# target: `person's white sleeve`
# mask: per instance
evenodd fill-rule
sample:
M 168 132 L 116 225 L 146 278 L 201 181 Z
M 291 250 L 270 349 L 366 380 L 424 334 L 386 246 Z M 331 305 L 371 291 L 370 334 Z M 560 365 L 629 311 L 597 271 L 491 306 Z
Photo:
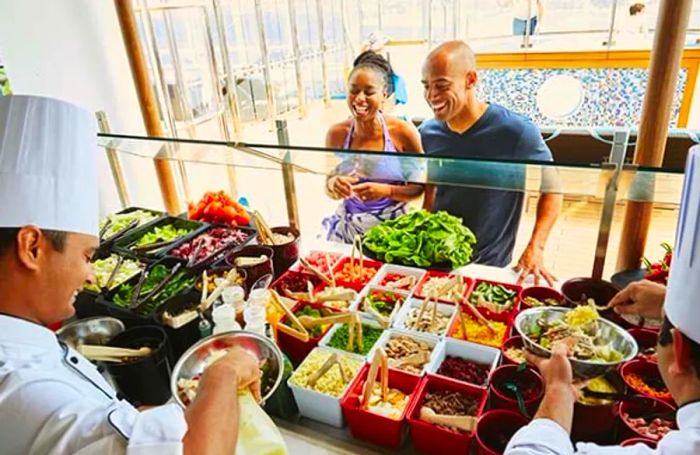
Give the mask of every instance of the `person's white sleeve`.
M 91 454 L 107 455 L 178 454 L 182 454 L 182 440 L 187 430 L 183 411 L 175 404 L 163 406 L 140 412 L 125 401 L 118 402 L 87 397 L 72 385 L 61 381 L 39 380 L 25 383 L 5 396 L 0 409 L 0 421 L 4 422 L 0 434 L 4 437 L 12 437 L 17 442 L 26 441 L 26 453 L 56 455 L 69 453 L 82 455 Z
M 516 432 L 509 443 L 503 455 L 574 455 L 574 449 L 567 432 L 557 423 L 549 419 L 540 418 L 534 420 Z

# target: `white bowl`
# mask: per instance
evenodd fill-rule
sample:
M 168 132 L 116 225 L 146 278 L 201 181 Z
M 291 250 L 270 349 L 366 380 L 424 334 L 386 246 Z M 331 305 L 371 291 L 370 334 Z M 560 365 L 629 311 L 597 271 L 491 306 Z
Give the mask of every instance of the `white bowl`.
M 348 388 L 355 378 L 349 378 L 349 380 L 338 397 L 336 397 L 310 389 L 302 387 L 292 383 L 293 373 L 288 380 L 287 384 L 292 391 L 301 416 L 314 420 L 339 428 L 344 427 L 344 419 L 340 403 L 341 399 L 345 394 Z M 363 359 L 348 353 L 338 355 L 354 359 L 359 361 L 360 365 L 354 376 L 361 370 L 363 363 Z M 317 347 L 308 355 L 311 355 L 319 351 L 331 354 L 337 351 L 332 349 Z M 299 368 L 305 363 L 303 361 Z
M 384 264 L 370 282 L 370 285 L 387 289 L 386 287 L 380 284 L 384 278 L 389 274 L 400 274 L 406 276 L 414 276 L 416 279 L 415 285 L 409 289 L 402 292 L 406 292 L 411 293 L 424 276 L 426 272 L 421 269 L 405 266 L 390 264 Z
M 417 376 L 422 376 L 429 370 L 435 371 L 435 363 L 440 356 L 444 349 L 444 342 L 441 338 L 434 335 L 397 329 L 392 329 L 385 332 L 375 345 L 373 349 L 369 352 L 367 358 L 369 362 L 377 349 L 385 347 L 391 339 L 403 335 L 416 340 L 425 342 L 432 347 L 429 361 L 424 366 L 422 372 Z M 414 374 L 403 370 L 395 370 L 408 374 Z
M 363 355 L 349 352 L 344 350 L 328 346 L 328 345 L 334 334 L 344 323 L 340 324 L 334 324 L 323 337 L 319 342 L 319 346 L 347 355 L 353 356 L 364 361 L 373 351 L 381 337 L 377 341 L 369 350 L 367 355 Z M 375 328 L 381 328 L 375 320 L 364 314 L 360 313 L 360 317 L 362 324 Z
M 387 293 L 393 293 L 402 297 L 403 301 L 399 308 L 392 318 L 389 319 L 389 327 L 391 327 L 401 309 L 405 304 L 409 297 L 409 293 L 404 291 L 388 290 L 385 288 L 367 285 L 359 295 L 355 303 L 353 310 L 361 313 L 363 317 L 367 317 L 374 321 L 375 319 L 372 314 L 365 310 L 364 303 L 366 296 L 371 292 L 376 290 Z
M 456 314 L 456 306 L 452 304 L 438 303 L 437 309 L 439 313 L 449 316 L 446 328 L 439 333 L 425 332 L 418 331 L 405 326 L 408 317 L 411 310 L 415 308 L 419 308 L 424 300 L 417 298 L 410 298 L 402 307 L 394 322 L 393 326 L 394 328 L 408 331 L 415 333 L 425 333 L 441 337 L 446 335 Z M 432 302 L 426 310 L 427 315 L 432 309 Z
M 489 376 L 485 385 L 471 384 L 483 388 L 488 388 L 489 381 L 491 373 L 498 367 L 501 357 L 501 352 L 499 349 L 467 341 L 450 338 L 444 339 L 444 348 L 439 354 L 436 362 L 431 365 L 432 369 L 428 370 L 428 373 L 437 374 L 437 372 L 447 356 L 453 356 L 479 364 L 489 366 Z M 454 378 L 449 378 L 455 380 Z

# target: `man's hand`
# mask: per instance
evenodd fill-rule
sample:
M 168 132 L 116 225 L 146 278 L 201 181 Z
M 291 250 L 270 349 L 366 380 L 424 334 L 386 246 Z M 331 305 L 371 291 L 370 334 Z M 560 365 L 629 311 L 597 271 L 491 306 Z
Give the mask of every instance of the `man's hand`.
M 613 297 L 609 304 L 617 314 L 624 315 L 635 315 L 652 319 L 663 319 L 663 304 L 666 293 L 666 286 L 646 280 L 630 283 L 628 286 Z
M 391 185 L 387 184 L 369 182 L 365 182 L 352 186 L 352 190 L 357 197 L 364 201 L 370 201 L 385 197 L 391 197 L 392 192 Z
M 204 373 L 202 379 L 205 383 L 208 375 L 230 376 L 231 382 L 237 382 L 237 388 L 249 388 L 257 401 L 262 401 L 259 363 L 256 357 L 248 351 L 239 347 L 233 347 L 225 356 L 218 360 L 207 368 Z
M 570 391 L 575 399 L 576 393 L 573 383 L 573 374 L 571 364 L 567 357 L 569 349 L 566 343 L 562 341 L 554 344 L 552 351 L 552 355 L 548 358 L 539 357 L 529 351 L 525 350 L 525 356 L 529 363 L 537 367 L 543 378 L 546 389 L 561 387 Z
M 520 286 L 529 275 L 534 275 L 534 283 L 536 286 L 540 284 L 540 278 L 544 278 L 552 288 L 557 280 L 557 279 L 544 268 L 544 248 L 536 246 L 530 243 L 522 254 L 514 270 L 519 273 L 517 284 Z
M 345 199 L 352 197 L 353 193 L 352 185 L 358 181 L 357 177 L 353 175 L 347 176 L 343 176 L 337 175 L 332 177 L 328 180 L 327 185 L 328 189 L 333 193 L 339 197 Z
M 577 398 L 577 393 L 573 381 L 572 367 L 567 357 L 569 349 L 565 342 L 560 342 L 553 344 L 551 357 L 547 359 L 536 356 L 525 350 L 525 355 L 528 361 L 536 366 L 542 375 L 545 386 L 545 394 L 534 419 L 542 418 L 549 419 L 559 424 L 567 433 L 571 432 L 574 405 Z

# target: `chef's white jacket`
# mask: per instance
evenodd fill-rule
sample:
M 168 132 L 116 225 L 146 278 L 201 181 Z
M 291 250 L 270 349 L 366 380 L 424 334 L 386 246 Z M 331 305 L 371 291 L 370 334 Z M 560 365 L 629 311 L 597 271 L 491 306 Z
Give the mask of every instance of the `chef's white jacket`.
M 99 373 L 96 367 L 75 351 L 58 341 L 54 333 L 42 326 L 18 318 L 0 315 L 0 453 L 9 455 L 44 454 L 94 454 L 105 455 L 182 454 L 182 439 L 187 429 L 182 409 L 174 403 L 140 412 L 127 402 L 117 398 L 116 393 Z
M 504 455 L 571 455 L 576 454 L 599 455 L 700 455 L 700 402 L 693 402 L 682 406 L 677 412 L 676 417 L 678 429 L 670 432 L 662 438 L 655 450 L 641 443 L 626 447 L 616 446 L 601 446 L 591 443 L 578 443 L 575 451 L 566 431 L 557 423 L 548 419 L 536 419 L 516 433 L 509 443 Z

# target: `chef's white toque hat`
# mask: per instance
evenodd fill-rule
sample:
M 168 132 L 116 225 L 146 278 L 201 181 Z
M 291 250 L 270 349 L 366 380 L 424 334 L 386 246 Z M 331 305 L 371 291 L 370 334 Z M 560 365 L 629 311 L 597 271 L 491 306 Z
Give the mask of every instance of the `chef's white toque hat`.
M 43 229 L 97 235 L 98 226 L 96 119 L 90 112 L 64 101 L 49 98 L 33 96 L 11 95 L 0 98 L 0 227 L 11 228 L 33 225 Z

